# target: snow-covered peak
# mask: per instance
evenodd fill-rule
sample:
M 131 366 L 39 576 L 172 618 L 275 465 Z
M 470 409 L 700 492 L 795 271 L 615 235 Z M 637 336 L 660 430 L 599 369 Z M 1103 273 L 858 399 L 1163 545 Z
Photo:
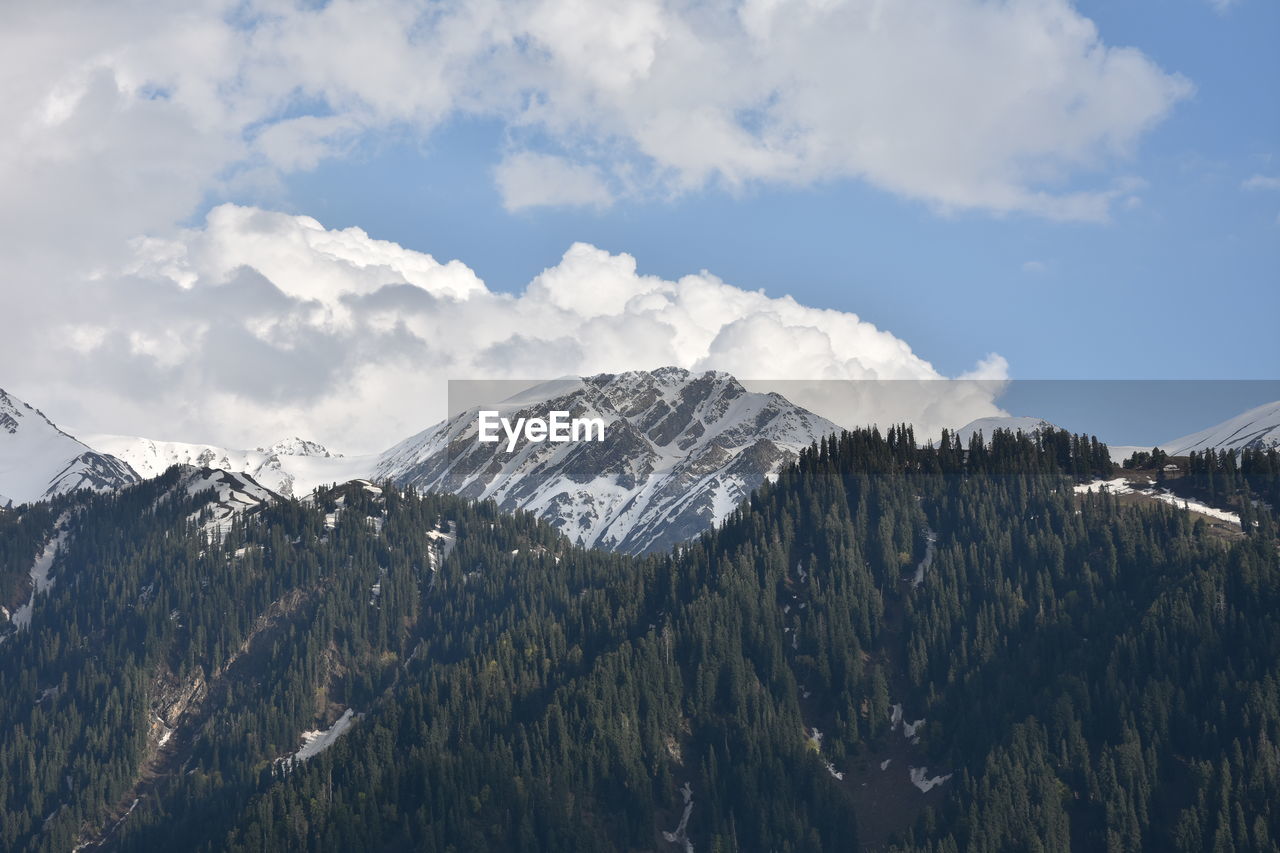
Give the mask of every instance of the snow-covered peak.
M 302 496 L 322 485 L 368 476 L 375 461 L 373 457 L 346 457 L 331 453 L 317 443 L 292 438 L 258 450 L 240 450 L 210 445 L 158 440 L 141 437 L 103 434 L 85 435 L 85 440 L 94 448 L 125 460 L 143 477 L 152 478 L 158 476 L 173 465 L 185 465 L 247 474 L 271 491 L 287 496 Z
M 583 385 L 583 379 L 576 377 L 565 377 L 560 379 L 551 380 L 537 384 L 499 401 L 496 405 L 496 410 L 516 410 L 552 399 L 562 397 L 579 391 Z
M 1058 429 L 1055 425 L 1042 418 L 1019 416 L 1007 416 L 1003 417 L 988 417 L 975 420 L 958 429 L 956 433 L 962 445 L 967 446 L 972 436 L 977 432 L 981 431 L 985 440 L 989 441 L 992 435 L 997 429 L 1001 429 L 1016 432 L 1030 433 L 1043 429 Z
M 1280 446 L 1280 400 L 1256 407 L 1209 428 L 1157 445 L 1169 455 L 1187 455 L 1194 451 L 1202 452 L 1208 449 L 1241 451 L 1246 448 L 1256 449 Z
M 259 452 L 269 455 L 302 456 L 327 458 L 334 457 L 341 457 L 342 454 L 332 452 L 319 443 L 296 437 L 281 440 L 265 448 L 258 448 Z
M 780 395 L 749 392 L 729 374 L 666 368 L 554 380 L 493 405 L 508 419 L 546 417 L 549 411 L 569 411 L 574 417 L 599 418 L 607 425 L 604 442 L 528 443 L 512 452 L 477 441 L 477 406 L 396 445 L 381 456 L 374 475 L 417 487 L 494 500 L 505 509 L 525 509 L 546 518 L 581 543 L 631 552 L 658 550 L 697 535 L 725 518 L 739 502 L 817 438 L 839 430 L 835 424 L 792 404 Z
M 35 501 L 83 488 L 100 491 L 112 489 L 137 481 L 138 477 L 129 465 L 114 457 L 97 451 L 60 429 L 39 410 L 0 389 L 0 505 Z

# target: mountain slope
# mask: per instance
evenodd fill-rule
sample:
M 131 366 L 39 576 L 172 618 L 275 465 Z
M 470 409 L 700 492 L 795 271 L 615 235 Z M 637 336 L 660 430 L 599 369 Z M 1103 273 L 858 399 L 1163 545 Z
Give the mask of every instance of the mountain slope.
M 1021 431 L 1029 434 L 1034 431 L 1047 428 L 1056 429 L 1054 425 L 1041 418 L 1021 416 L 1010 416 L 1006 417 L 988 417 L 975 420 L 956 430 L 956 434 L 959 438 L 962 445 L 967 447 L 972 436 L 977 432 L 982 431 L 985 440 L 989 440 L 996 429 L 1002 429 L 1016 432 Z
M 138 475 L 128 464 L 113 456 L 99 452 L 58 428 L 39 410 L 0 389 L 0 506 L 44 499 L 82 488 L 100 491 L 116 488 L 138 481 Z
M 1280 770 L 1277 761 L 1280 578 L 1271 516 L 1253 535 L 1218 541 L 1173 506 L 1130 506 L 1108 494 L 1076 495 L 1057 448 L 1082 442 L 1006 439 L 998 456 L 917 447 L 900 433 L 856 430 L 799 457 L 720 528 L 668 559 L 639 559 L 575 547 L 546 523 L 453 496 L 352 482 L 302 501 L 268 500 L 243 476 L 179 469 L 108 496 L 80 493 L 0 517 L 0 572 L 25 578 L 57 546 L 27 629 L 8 629 L 0 670 L 0 850 L 65 851 L 84 844 L 117 851 L 554 850 L 558 851 L 859 850 L 1269 850 L 1280 833 Z M 219 538 L 190 523 L 241 502 L 246 507 Z
M 317 443 L 297 438 L 286 439 L 267 447 L 254 450 L 237 450 L 212 445 L 156 440 L 140 437 L 103 434 L 85 434 L 85 442 L 98 450 L 124 460 L 143 478 L 157 477 L 173 465 L 186 465 L 247 474 L 263 486 L 284 496 L 302 496 L 311 492 L 318 486 L 367 476 L 375 461 L 372 457 L 345 457 L 331 452 Z
M 838 426 L 793 404 L 779 395 L 748 392 L 729 374 L 666 368 L 654 371 L 610 374 L 546 383 L 492 407 L 504 417 L 545 417 L 549 411 L 570 411 L 574 417 L 601 418 L 606 424 L 605 441 L 556 444 L 527 442 L 508 453 L 504 444 L 479 443 L 476 407 L 403 442 L 381 456 L 374 476 L 420 489 L 443 491 L 477 499 L 492 498 L 505 510 L 525 509 L 548 520 L 579 543 L 630 553 L 657 551 L 694 537 L 726 517 L 738 503 L 817 438 L 838 431 Z
M 376 457 L 340 457 L 316 443 L 292 438 L 258 450 L 236 450 L 212 445 L 103 434 L 85 436 L 90 446 L 126 461 L 144 478 L 157 477 L 173 465 L 189 465 L 245 474 L 266 489 L 284 496 L 304 497 L 318 486 L 364 478 L 388 479 L 416 488 L 495 500 L 505 510 L 525 509 L 550 521 L 580 543 L 631 553 L 659 550 L 694 537 L 726 517 L 739 502 L 817 438 L 838 431 L 838 426 L 775 395 L 748 392 L 729 375 L 668 369 L 556 381 L 544 384 L 493 407 L 509 418 L 539 416 L 558 409 L 606 421 L 606 441 L 575 444 L 527 443 L 510 454 L 504 446 L 477 442 L 476 408 L 421 432 Z
M 1170 455 L 1186 455 L 1194 451 L 1201 452 L 1207 449 L 1224 450 L 1262 449 L 1280 446 L 1280 400 L 1259 406 L 1206 429 L 1160 444 L 1160 448 Z

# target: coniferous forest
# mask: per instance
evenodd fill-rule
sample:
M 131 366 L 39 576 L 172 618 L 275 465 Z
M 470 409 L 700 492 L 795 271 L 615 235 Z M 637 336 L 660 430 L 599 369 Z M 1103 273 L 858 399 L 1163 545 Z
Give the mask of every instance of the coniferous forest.
M 665 555 L 636 558 L 579 548 L 532 516 L 500 514 L 492 504 L 356 481 L 298 500 L 269 501 L 219 522 L 186 468 L 111 494 L 81 493 L 0 513 L 0 592 L 17 601 L 33 562 L 57 538 L 51 588 L 36 597 L 27 629 L 5 628 L 0 645 L 0 850 L 66 851 L 85 843 L 103 850 L 748 851 L 1216 851 L 1280 849 L 1280 580 L 1274 515 L 1276 456 L 1194 458 L 1186 485 L 1213 497 L 1246 499 L 1242 530 L 1228 534 L 1171 505 L 1074 492 L 1074 484 L 1112 474 L 1105 444 L 1053 430 L 918 447 L 909 427 L 851 432 L 824 440 L 750 498 L 720 528 Z M 350 724 L 327 748 L 297 759 L 303 734 Z

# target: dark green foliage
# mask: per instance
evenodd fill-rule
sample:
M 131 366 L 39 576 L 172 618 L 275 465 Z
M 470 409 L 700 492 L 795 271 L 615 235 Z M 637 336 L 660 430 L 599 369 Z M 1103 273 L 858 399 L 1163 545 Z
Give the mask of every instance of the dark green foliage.
M 827 438 L 750 499 L 721 528 L 667 556 L 637 559 L 573 548 L 546 524 L 455 498 L 350 485 L 246 515 L 211 541 L 174 472 L 111 497 L 78 497 L 22 523 L 0 516 L 0 558 L 11 575 L 40 547 L 57 513 L 68 511 L 70 533 L 53 590 L 39 602 L 33 626 L 0 647 L 0 849 L 68 849 L 87 837 L 127 850 L 677 850 L 660 835 L 680 823 L 686 781 L 694 798 L 687 834 L 697 850 L 846 850 L 857 847 L 855 765 L 891 742 L 889 704 L 902 701 L 928 721 L 918 751 L 953 777 L 937 792 L 912 797 L 891 844 L 907 850 L 1272 850 L 1280 828 L 1280 570 L 1266 506 L 1254 535 L 1225 542 L 1170 506 L 1125 507 L 1108 495 L 1076 497 L 1071 482 L 1111 474 L 1105 445 L 1057 431 L 919 448 L 906 427 Z M 297 750 L 300 732 L 330 723 L 347 707 L 364 714 L 328 751 L 291 769 L 273 760 Z M 158 749 L 153 715 L 199 684 L 169 744 Z M 934 534 L 930 566 L 919 586 L 908 582 Z M 456 546 L 442 560 L 436 531 L 456 532 Z M 818 757 L 806 733 L 813 725 L 825 732 Z M 842 782 L 826 772 L 824 761 L 850 771 Z
M 1193 452 L 1188 459 L 1186 476 L 1167 483 L 1176 493 L 1199 498 L 1213 505 L 1228 507 L 1242 511 L 1242 521 L 1258 521 L 1261 517 L 1253 512 L 1259 500 L 1273 508 L 1280 506 L 1280 449 L 1273 447 L 1267 449 L 1247 448 L 1240 452 L 1221 452 L 1210 449 L 1199 453 Z
M 1122 468 L 1129 469 L 1160 468 L 1164 466 L 1168 460 L 1168 455 L 1157 446 L 1150 451 L 1136 451 L 1128 458 L 1123 461 Z

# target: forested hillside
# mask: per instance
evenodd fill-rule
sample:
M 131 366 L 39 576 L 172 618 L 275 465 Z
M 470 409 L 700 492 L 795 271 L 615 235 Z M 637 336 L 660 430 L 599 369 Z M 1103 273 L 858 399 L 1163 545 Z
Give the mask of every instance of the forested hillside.
M 853 850 L 1275 850 L 1280 822 L 1280 579 L 1273 518 L 1261 504 L 1238 536 L 1215 536 L 1185 512 L 1163 504 L 1126 506 L 1107 494 L 1076 496 L 1072 483 L 1111 474 L 1106 446 L 1056 431 L 918 448 L 909 429 L 851 432 L 813 447 L 716 530 L 668 555 L 640 559 L 575 548 L 548 525 L 483 504 L 357 482 L 319 493 L 313 501 L 263 500 L 219 521 L 185 469 L 110 495 L 78 495 L 0 516 L 0 590 L 16 601 L 31 563 L 58 536 L 48 592 L 36 597 L 29 626 L 0 640 L 0 849 L 64 851 L 87 841 L 118 850 Z M 344 723 L 297 760 L 302 734 Z

